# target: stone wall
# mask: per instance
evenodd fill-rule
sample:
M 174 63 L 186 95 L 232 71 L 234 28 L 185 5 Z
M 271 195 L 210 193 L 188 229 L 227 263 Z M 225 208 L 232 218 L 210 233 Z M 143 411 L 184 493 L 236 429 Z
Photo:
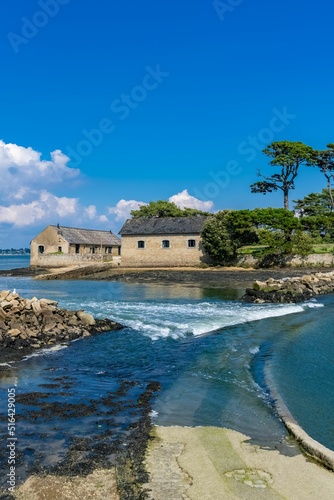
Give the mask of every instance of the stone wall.
M 31 266 L 42 267 L 62 267 L 80 265 L 95 264 L 101 264 L 101 262 L 108 262 L 112 267 L 116 267 L 120 266 L 121 262 L 121 257 L 115 257 L 108 254 L 42 254 L 38 254 L 31 262 Z
M 327 267 L 334 267 L 334 254 L 325 254 L 311 254 L 304 257 L 295 255 L 284 258 L 280 262 L 281 267 L 289 267 L 293 268 L 300 267 L 310 268 Z M 243 267 L 259 267 L 260 259 L 253 256 L 254 255 L 240 255 L 238 258 L 237 265 Z
M 123 236 L 122 241 L 122 267 L 178 267 L 197 266 L 202 262 L 208 262 L 208 257 L 204 255 L 201 241 L 199 235 L 186 235 L 132 236 Z M 170 244 L 170 248 L 162 248 L 162 240 L 169 240 Z M 188 247 L 188 240 L 195 240 L 197 246 L 193 247 Z M 144 241 L 145 248 L 138 248 L 138 241 Z

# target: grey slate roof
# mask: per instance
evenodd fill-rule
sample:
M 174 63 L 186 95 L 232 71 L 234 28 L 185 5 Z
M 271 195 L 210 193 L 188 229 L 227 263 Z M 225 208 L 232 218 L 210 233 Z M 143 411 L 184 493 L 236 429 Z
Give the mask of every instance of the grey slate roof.
M 51 225 L 57 231 L 71 244 L 101 245 L 101 241 L 103 246 L 121 246 L 121 240 L 114 234 L 110 231 L 84 229 L 59 226 Z
M 169 235 L 176 234 L 180 235 L 193 234 L 200 234 L 208 217 L 209 216 L 192 216 L 188 217 L 141 217 L 129 219 L 124 224 L 119 233 L 123 236 L 132 235 Z

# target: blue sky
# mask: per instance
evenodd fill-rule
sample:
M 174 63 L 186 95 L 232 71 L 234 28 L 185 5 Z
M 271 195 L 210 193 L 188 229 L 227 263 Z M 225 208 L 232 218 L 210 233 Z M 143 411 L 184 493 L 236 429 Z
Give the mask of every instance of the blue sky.
M 131 209 L 141 202 L 171 198 L 179 204 L 212 209 L 282 206 L 281 194 L 264 196 L 250 193 L 249 185 L 256 180 L 257 168 L 269 173 L 266 157 L 259 151 L 273 140 L 302 141 L 316 148 L 325 148 L 327 143 L 334 142 L 333 116 L 333 56 L 332 23 L 334 8 L 330 2 L 276 0 L 252 2 L 248 0 L 184 0 L 180 2 L 134 1 L 125 2 L 64 0 L 11 0 L 0 21 L 2 74 L 0 82 L 1 94 L 0 172 L 2 179 L 0 193 L 0 247 L 28 245 L 30 240 L 48 223 L 118 230 Z M 292 199 L 325 187 L 324 179 L 316 170 L 304 168 L 300 173 Z

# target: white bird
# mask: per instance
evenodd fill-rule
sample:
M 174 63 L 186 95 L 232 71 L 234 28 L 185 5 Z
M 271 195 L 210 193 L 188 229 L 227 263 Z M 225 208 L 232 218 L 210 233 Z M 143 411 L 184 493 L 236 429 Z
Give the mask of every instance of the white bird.
M 14 288 L 12 293 L 14 294 L 18 293 L 16 291 L 16 288 Z

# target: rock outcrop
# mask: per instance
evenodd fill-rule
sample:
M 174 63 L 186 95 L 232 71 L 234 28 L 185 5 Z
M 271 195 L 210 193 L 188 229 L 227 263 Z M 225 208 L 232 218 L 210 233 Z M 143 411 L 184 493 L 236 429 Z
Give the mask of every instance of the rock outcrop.
M 0 291 L 0 348 L 25 349 L 31 349 L 49 346 L 106 331 L 123 329 L 123 326 L 108 319 L 96 319 L 90 314 L 81 310 L 77 311 L 58 308 L 58 302 L 53 300 L 32 298 L 28 299 L 22 298 L 16 293 L 10 293 L 10 291 Z
M 245 295 L 241 298 L 247 302 L 264 303 L 294 303 L 304 301 L 318 295 L 334 292 L 334 272 L 323 273 L 319 272 L 313 274 L 305 275 L 300 277 L 286 278 L 276 280 L 271 278 L 264 282 L 258 281 L 254 283 L 253 288 L 247 288 Z

